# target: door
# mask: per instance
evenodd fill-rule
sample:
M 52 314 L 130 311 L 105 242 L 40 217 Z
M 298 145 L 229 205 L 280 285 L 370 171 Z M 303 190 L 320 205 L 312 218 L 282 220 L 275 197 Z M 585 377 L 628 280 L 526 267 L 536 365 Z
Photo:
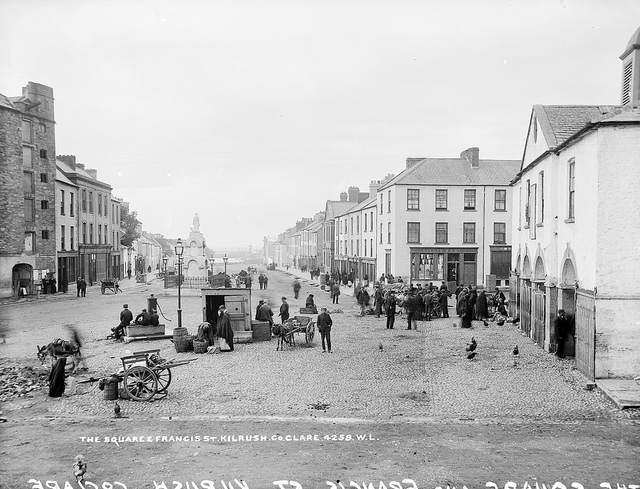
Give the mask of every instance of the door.
M 522 283 L 521 306 L 521 315 L 520 319 L 521 329 L 527 336 L 530 336 L 531 330 L 531 282 L 528 280 L 524 280 Z
M 577 369 L 590 380 L 595 380 L 595 338 L 596 324 L 595 293 L 588 291 L 578 290 L 576 294 L 575 338 L 575 359 Z
M 229 316 L 232 328 L 234 332 L 250 331 L 249 307 L 244 296 L 225 296 L 224 301 L 228 316 Z
M 531 294 L 532 300 L 532 312 L 533 310 L 532 319 L 532 337 L 537 344 L 543 348 L 544 348 L 545 333 L 545 294 L 544 285 L 540 284 L 536 284 Z

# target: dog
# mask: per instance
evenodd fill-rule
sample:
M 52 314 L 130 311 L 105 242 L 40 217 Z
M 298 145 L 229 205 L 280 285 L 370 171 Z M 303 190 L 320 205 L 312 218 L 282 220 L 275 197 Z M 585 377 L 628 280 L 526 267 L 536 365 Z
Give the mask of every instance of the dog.
M 276 351 L 280 350 L 283 351 L 286 336 L 289 331 L 286 326 L 286 324 L 273 324 L 271 330 L 272 334 L 277 337 L 277 346 Z M 292 346 L 295 346 L 295 341 L 293 333 L 290 337 L 290 342 Z

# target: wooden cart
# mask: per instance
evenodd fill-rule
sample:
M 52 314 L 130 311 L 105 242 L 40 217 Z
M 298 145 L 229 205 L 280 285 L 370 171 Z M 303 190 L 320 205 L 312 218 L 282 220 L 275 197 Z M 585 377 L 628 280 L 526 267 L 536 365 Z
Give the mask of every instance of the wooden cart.
M 117 294 L 117 293 L 122 291 L 121 290 L 119 286 L 119 284 L 117 277 L 116 279 L 101 279 L 101 294 L 105 294 L 106 290 L 108 289 L 112 291 Z
M 304 334 L 307 345 L 308 344 L 312 343 L 315 333 L 315 323 L 310 316 L 294 316 L 294 317 L 284 322 L 283 325 L 287 331 L 284 336 L 284 342 L 295 344 L 294 334 Z

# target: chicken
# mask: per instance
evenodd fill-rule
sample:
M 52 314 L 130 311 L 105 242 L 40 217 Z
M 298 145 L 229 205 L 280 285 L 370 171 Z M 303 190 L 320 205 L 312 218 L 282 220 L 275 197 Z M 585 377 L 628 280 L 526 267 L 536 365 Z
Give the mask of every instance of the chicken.
M 485 327 L 488 327 L 488 322 L 485 320 L 483 320 L 483 323 Z
M 513 365 L 514 367 L 517 366 L 517 357 L 519 354 L 519 350 L 517 345 L 515 345 L 515 347 L 512 352 L 513 356 Z
M 475 338 L 472 337 L 471 341 L 472 342 L 467 345 L 466 350 L 467 352 L 471 352 L 475 351 L 477 347 L 477 343 L 475 339 Z
M 517 356 L 519 354 L 519 350 L 517 345 L 516 344 L 515 348 L 514 348 L 512 353 Z
M 477 354 L 477 352 L 473 351 L 471 352 L 467 355 L 467 357 L 468 359 L 473 360 Z
M 383 349 L 383 345 L 380 341 L 378 347 L 381 352 Z
M 84 475 L 87 470 L 87 465 L 84 461 L 83 455 L 77 455 L 74 460 L 73 469 L 73 474 L 77 481 L 84 481 Z
M 115 417 L 120 417 L 121 415 L 121 408 L 117 401 L 116 400 L 114 409 Z

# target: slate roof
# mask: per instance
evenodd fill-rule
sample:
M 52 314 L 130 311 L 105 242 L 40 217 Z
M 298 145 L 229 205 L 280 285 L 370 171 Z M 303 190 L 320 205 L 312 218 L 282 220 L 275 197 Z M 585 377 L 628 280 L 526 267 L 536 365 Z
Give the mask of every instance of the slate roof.
M 563 143 L 590 123 L 598 121 L 618 107 L 613 105 L 605 106 L 592 106 L 534 105 L 534 112 L 538 120 L 549 147 L 553 148 Z
M 56 167 L 56 180 L 64 183 L 70 186 L 78 187 L 78 185 L 77 185 L 67 178 L 65 174 L 59 169 L 61 168 Z
M 344 201 L 334 201 L 328 200 L 327 203 L 326 210 L 329 214 L 325 214 L 325 219 L 330 220 L 336 217 L 344 214 L 350 209 L 355 206 L 354 202 Z
M 488 160 L 480 159 L 478 168 L 473 168 L 466 159 L 458 158 L 425 158 L 407 169 L 381 187 L 380 191 L 396 184 L 409 185 L 434 185 L 445 186 L 452 185 L 475 186 L 484 185 L 507 186 L 520 169 L 521 160 Z
M 335 215 L 334 217 L 338 217 L 355 212 L 357 212 L 368 207 L 373 203 L 375 203 L 376 199 L 376 195 L 373 196 L 365 200 L 360 203 L 353 206 L 344 211 L 343 213 Z

